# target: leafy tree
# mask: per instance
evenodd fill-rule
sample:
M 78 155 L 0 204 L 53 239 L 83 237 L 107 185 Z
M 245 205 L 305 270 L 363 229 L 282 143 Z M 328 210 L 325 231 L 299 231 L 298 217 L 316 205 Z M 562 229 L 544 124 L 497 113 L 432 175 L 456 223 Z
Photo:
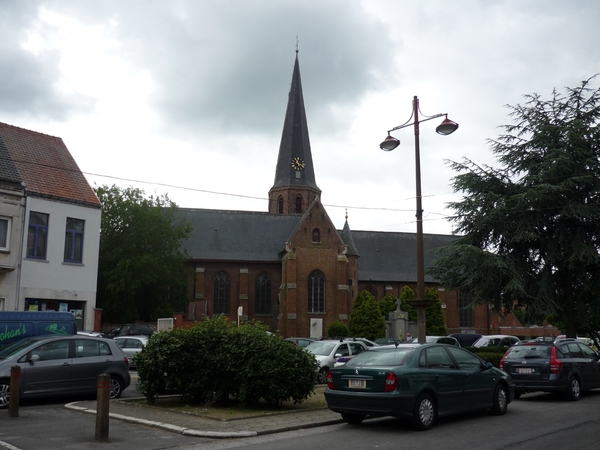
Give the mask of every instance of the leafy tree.
M 444 336 L 448 334 L 448 331 L 446 326 L 444 314 L 443 314 L 441 301 L 438 290 L 435 288 L 426 288 L 425 293 L 426 299 L 435 300 L 434 304 L 426 308 L 426 334 L 432 336 Z
M 453 180 L 454 190 L 464 192 L 463 200 L 449 204 L 456 212 L 453 218 L 456 233 L 464 235 L 445 250 L 428 272 L 447 286 L 473 295 L 478 302 L 490 304 L 498 311 L 525 308 L 529 317 L 539 320 L 549 316 L 563 321 L 567 336 L 572 337 L 597 325 L 600 314 L 600 158 L 600 90 L 591 88 L 594 76 L 575 88 L 567 88 L 565 95 L 554 90 L 551 100 L 543 100 L 538 94 L 528 95 L 524 105 L 509 106 L 514 123 L 503 126 L 504 134 L 489 142 L 501 168 L 479 165 L 467 159 L 449 164 L 458 173 Z
M 367 290 L 363 290 L 357 294 L 353 301 L 353 309 L 360 307 L 363 302 L 367 300 L 374 299 L 376 298 Z
M 342 337 L 349 336 L 349 330 L 347 324 L 339 320 L 337 320 L 332 322 L 329 326 L 327 330 L 327 337 Z
M 416 298 L 415 291 L 411 288 L 405 285 L 400 292 L 400 302 L 401 310 L 408 312 L 408 317 L 409 321 L 417 322 L 417 309 L 408 303 L 408 301 Z
M 391 295 L 387 294 L 381 299 L 378 303 L 379 308 L 385 320 L 389 319 L 388 318 L 390 313 L 396 310 L 397 304 L 397 299 Z
M 374 340 L 385 336 L 385 321 L 380 311 L 375 297 L 366 291 L 362 291 L 355 300 L 355 306 L 360 295 L 361 299 L 358 303 L 359 307 L 354 307 L 350 316 L 349 327 L 349 331 L 352 336 L 359 337 L 363 337 L 372 340 Z
M 102 205 L 102 216 L 100 240 L 97 304 L 103 309 L 103 320 L 120 323 L 141 320 L 154 320 L 160 317 L 170 317 L 174 311 L 182 311 L 188 302 L 186 294 L 185 252 L 181 250 L 181 242 L 191 234 L 190 224 L 176 222 L 177 205 L 168 199 L 166 195 L 146 198 L 142 190 L 131 187 L 124 189 L 114 186 L 96 186 L 95 191 Z
M 434 304 L 426 308 L 426 335 L 434 336 L 447 335 L 447 329 L 438 290 L 435 288 L 425 288 L 425 298 L 431 300 L 435 300 Z M 409 300 L 415 299 L 416 295 L 414 290 L 408 286 L 404 286 L 401 291 L 400 295 L 401 307 L 402 310 L 407 312 L 410 321 L 417 322 L 417 309 L 411 305 L 410 306 Z

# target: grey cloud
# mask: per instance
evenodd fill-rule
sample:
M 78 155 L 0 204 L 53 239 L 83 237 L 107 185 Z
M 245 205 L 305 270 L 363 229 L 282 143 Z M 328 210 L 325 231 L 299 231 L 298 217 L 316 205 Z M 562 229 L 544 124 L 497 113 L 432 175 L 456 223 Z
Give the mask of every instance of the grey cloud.
M 59 80 L 58 55 L 52 52 L 37 56 L 22 48 L 22 43 L 26 38 L 26 33 L 35 23 L 37 15 L 37 6 L 35 2 L 29 2 L 5 1 L 0 4 L 0 99 L 0 111 L 7 114 L 63 120 L 71 114 L 90 107 L 90 100 L 78 95 L 66 95 L 56 90 L 56 84 Z

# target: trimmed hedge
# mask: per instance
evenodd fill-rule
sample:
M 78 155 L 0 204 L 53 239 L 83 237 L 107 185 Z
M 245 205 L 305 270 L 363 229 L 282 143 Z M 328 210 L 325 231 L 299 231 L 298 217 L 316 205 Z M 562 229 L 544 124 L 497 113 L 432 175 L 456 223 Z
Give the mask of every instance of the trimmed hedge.
M 261 399 L 270 404 L 278 404 L 292 400 L 296 403 L 301 403 L 313 393 L 316 382 L 318 363 L 313 355 L 275 335 L 268 334 L 266 325 L 248 324 L 239 327 L 221 317 L 201 321 L 190 329 L 175 329 L 171 331 L 155 333 L 144 348 L 136 357 L 137 370 L 139 378 L 138 389 L 151 404 L 164 389 L 177 391 L 184 401 L 200 405 L 216 403 L 234 398 L 246 405 L 254 405 Z
M 499 368 L 499 364 L 502 358 L 508 349 L 504 347 L 465 347 L 466 350 L 470 351 L 478 356 L 487 362 L 489 362 L 496 367 Z

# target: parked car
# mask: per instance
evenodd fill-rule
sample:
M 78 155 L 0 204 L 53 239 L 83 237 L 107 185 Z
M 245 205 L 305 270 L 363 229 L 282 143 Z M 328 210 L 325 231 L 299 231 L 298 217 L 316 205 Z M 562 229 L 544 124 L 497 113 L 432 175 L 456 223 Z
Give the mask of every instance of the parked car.
M 404 342 L 400 339 L 394 338 L 379 338 L 374 341 L 376 344 L 380 346 L 385 345 L 400 344 Z
M 130 368 L 135 368 L 136 366 L 135 357 L 144 347 L 147 343 L 149 339 L 149 337 L 145 335 L 138 336 L 132 336 L 118 337 L 114 339 L 118 346 L 122 349 L 125 354 L 129 359 L 130 363 Z
M 475 347 L 489 347 L 493 346 L 500 347 L 504 347 L 508 348 L 520 341 L 517 337 L 513 336 L 503 335 L 483 335 L 472 345 Z
M 553 341 L 539 340 L 532 340 L 522 341 L 509 348 L 500 362 L 500 368 L 511 375 L 515 382 L 515 395 L 518 399 L 522 393 L 534 391 L 553 392 L 563 392 L 569 400 L 578 400 L 582 391 L 600 387 L 600 356 L 589 346 L 574 339 L 565 338 Z
M 43 311 L 0 311 L 0 349 L 8 346 L 17 341 L 22 339 L 40 335 L 71 335 L 76 334 L 77 328 L 74 314 L 67 312 Z
M 127 324 L 120 327 L 118 332 L 114 337 L 126 336 L 143 335 L 151 336 L 155 332 L 150 326 L 142 324 Z
M 472 333 L 453 333 L 448 335 L 449 337 L 453 337 L 457 339 L 461 346 L 462 347 L 468 347 L 473 345 L 478 339 L 482 337 L 482 334 Z
M 456 347 L 461 347 L 461 346 L 457 339 L 452 337 L 446 336 L 426 336 L 426 343 L 437 343 L 458 346 Z
M 77 335 L 66 335 L 64 336 L 39 336 L 23 339 L 0 351 L 0 408 L 7 408 L 9 403 L 11 366 L 20 366 L 20 394 L 21 398 L 81 394 L 96 394 L 97 390 L 98 374 L 110 374 L 110 398 L 118 398 L 130 384 L 129 363 L 128 358 L 113 340 Z
M 359 341 L 340 339 L 342 340 L 324 340 L 316 341 L 307 346 L 306 350 L 314 354 L 319 364 L 319 371 L 318 382 L 323 385 L 327 380 L 327 374 L 330 368 L 334 367 L 335 363 L 339 358 L 357 354 L 367 350 L 367 346 L 363 342 Z
M 101 332 L 93 331 L 89 331 L 83 330 L 85 331 L 77 331 L 77 333 L 75 334 L 81 335 L 95 337 L 100 337 L 105 338 L 107 337 L 105 333 Z
M 493 414 L 504 415 L 514 395 L 514 385 L 510 376 L 466 350 L 455 346 L 436 344 L 401 344 L 397 347 L 381 347 L 371 349 L 354 357 L 346 365 L 331 369 L 328 374 L 325 396 L 329 409 L 340 414 L 347 423 L 354 425 L 360 424 L 366 416 L 392 416 L 410 419 L 414 427 L 419 430 L 429 429 L 438 417 L 457 414 L 469 411 L 489 409 Z
M 285 338 L 286 341 L 291 342 L 297 345 L 302 348 L 305 348 L 312 343 L 316 341 L 316 339 L 311 338 L 295 337 Z

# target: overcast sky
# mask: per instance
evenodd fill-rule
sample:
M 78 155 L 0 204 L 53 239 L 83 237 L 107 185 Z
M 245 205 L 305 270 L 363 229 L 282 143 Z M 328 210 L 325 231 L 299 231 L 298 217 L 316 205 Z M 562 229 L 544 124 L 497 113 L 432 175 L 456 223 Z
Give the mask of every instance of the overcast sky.
M 421 165 L 425 233 L 452 233 L 447 202 L 462 198 L 450 186 L 454 175 L 446 161 L 468 159 L 497 166 L 487 141 L 501 134 L 500 126 L 511 122 L 506 105 L 524 104 L 524 95 L 536 93 L 549 100 L 555 87 L 561 93 L 600 71 L 600 2 L 593 0 L 457 0 L 303 0 L 164 0 L 1 0 L 0 5 L 0 121 L 62 138 L 92 186 L 110 184 L 143 188 L 147 195 L 165 193 L 181 207 L 266 211 L 268 190 L 272 187 L 298 37 L 299 59 L 317 185 L 322 189 L 322 201 L 337 228 L 343 227 L 346 210 L 351 230 L 415 231 L 415 159 L 412 127 L 393 133 L 403 144 L 389 154 L 378 149 L 388 129 L 410 120 L 413 96 L 418 95 L 422 114 L 446 113 L 461 127 L 448 137 L 435 134 L 438 119 L 421 124 Z

